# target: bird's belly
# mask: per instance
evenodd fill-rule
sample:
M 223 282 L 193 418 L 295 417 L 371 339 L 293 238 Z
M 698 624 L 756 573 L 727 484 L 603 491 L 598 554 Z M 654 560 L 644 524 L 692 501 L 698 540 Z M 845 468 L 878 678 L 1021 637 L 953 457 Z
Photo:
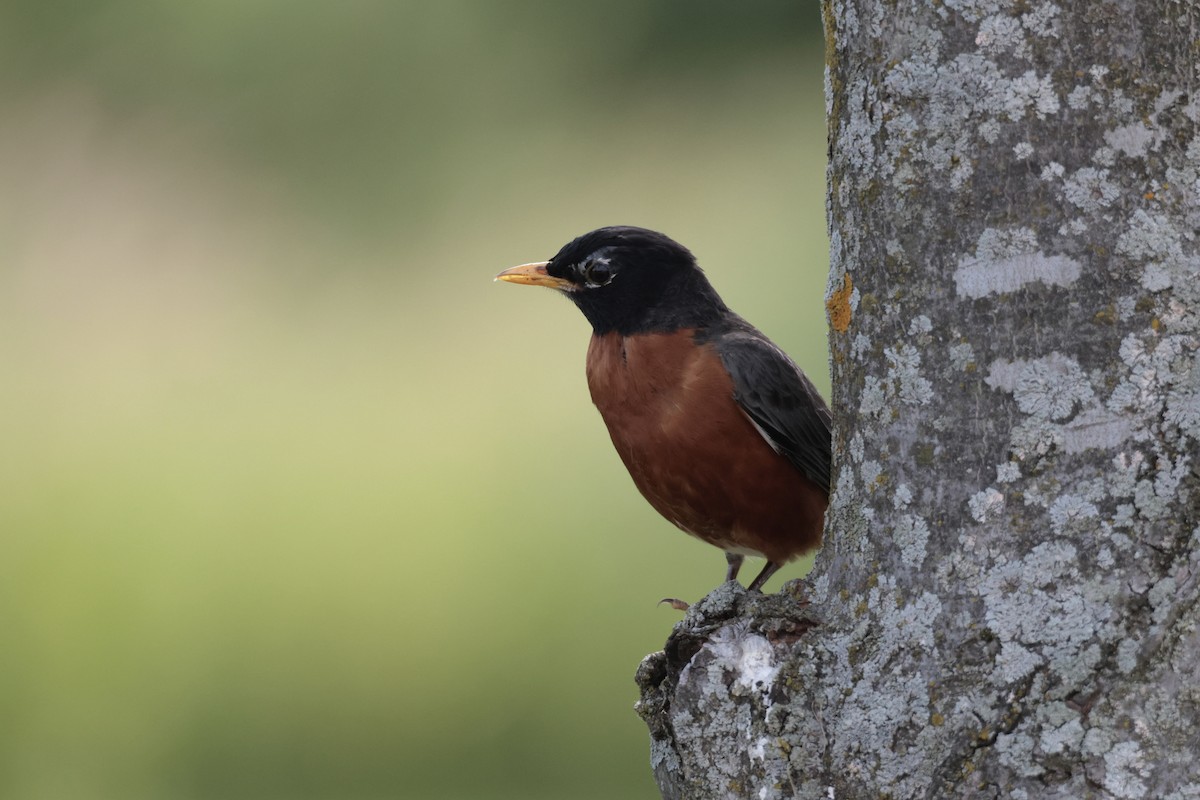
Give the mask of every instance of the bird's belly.
M 657 511 L 680 528 L 726 551 L 765 556 L 774 561 L 785 562 L 819 543 L 826 501 L 825 494 L 771 447 L 734 401 L 732 384 L 717 355 L 706 346 L 693 343 L 691 330 L 678 333 L 622 338 L 614 334 L 594 338 L 588 361 L 588 377 L 593 399 L 605 421 L 615 447 L 639 490 Z

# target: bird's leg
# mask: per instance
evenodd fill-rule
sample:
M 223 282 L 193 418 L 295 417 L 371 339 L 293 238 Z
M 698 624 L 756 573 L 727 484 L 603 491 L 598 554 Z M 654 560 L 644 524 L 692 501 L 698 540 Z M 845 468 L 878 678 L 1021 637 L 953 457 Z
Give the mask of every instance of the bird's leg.
M 727 582 L 736 580 L 739 571 L 743 563 L 744 559 L 743 555 L 726 551 L 725 556 L 728 564 L 725 581 Z
M 757 591 L 761 592 L 762 587 L 771 576 L 781 568 L 782 564 L 768 560 L 762 570 L 747 588 L 750 591 Z

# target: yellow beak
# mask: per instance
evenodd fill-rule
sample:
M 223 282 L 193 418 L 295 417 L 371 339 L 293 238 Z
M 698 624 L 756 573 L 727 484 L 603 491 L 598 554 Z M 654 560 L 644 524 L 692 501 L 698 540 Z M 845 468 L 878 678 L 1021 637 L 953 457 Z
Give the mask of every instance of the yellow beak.
M 545 286 L 565 291 L 574 288 L 574 284 L 567 280 L 549 275 L 546 270 L 547 262 L 535 262 L 514 267 L 504 270 L 496 276 L 495 280 L 527 285 Z

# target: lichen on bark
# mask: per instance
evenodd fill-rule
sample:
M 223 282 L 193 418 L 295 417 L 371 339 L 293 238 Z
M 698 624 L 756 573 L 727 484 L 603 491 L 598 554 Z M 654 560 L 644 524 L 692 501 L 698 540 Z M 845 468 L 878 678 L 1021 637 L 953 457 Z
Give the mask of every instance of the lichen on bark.
M 807 582 L 790 585 L 788 606 L 722 589 L 695 608 L 639 674 L 661 787 L 666 797 L 786 797 L 1200 798 L 1200 466 L 1200 241 L 1200 4 L 1193 0 L 1050 3 L 1036 0 L 826 0 L 830 239 L 835 478 L 825 545 Z M 791 636 L 753 638 L 765 620 L 799 625 Z

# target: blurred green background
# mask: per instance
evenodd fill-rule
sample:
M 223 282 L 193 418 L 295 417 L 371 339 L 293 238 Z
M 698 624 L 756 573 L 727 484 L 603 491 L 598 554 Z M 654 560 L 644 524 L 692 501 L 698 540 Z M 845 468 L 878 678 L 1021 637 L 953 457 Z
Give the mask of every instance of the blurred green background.
M 0 798 L 115 798 L 655 798 L 645 729 L 632 711 L 639 658 L 660 647 L 678 613 L 654 603 L 665 595 L 697 599 L 722 579 L 722 555 L 673 530 L 634 491 L 588 398 L 582 370 L 588 330 L 581 315 L 552 293 L 491 283 L 500 268 L 549 257 L 569 238 L 605 223 L 659 228 L 691 247 L 729 303 L 768 332 L 827 388 L 822 292 L 825 278 L 822 52 L 817 5 L 790 0 L 557 3 L 551 0 L 87 2 L 5 2 L 0 11 Z

